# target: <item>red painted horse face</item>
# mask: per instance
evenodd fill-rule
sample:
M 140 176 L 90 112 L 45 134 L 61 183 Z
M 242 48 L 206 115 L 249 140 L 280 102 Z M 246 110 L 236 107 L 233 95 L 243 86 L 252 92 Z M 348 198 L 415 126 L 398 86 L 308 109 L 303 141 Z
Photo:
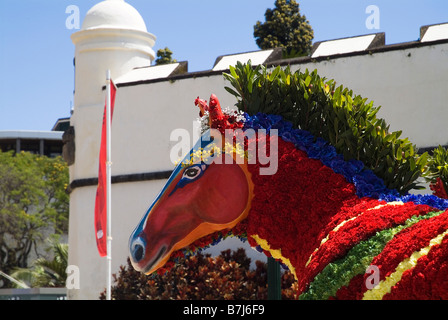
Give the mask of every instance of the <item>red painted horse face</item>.
M 249 172 L 244 164 L 237 164 L 227 158 L 231 155 L 224 155 L 227 159 L 222 159 L 221 164 L 215 163 L 207 164 L 201 161 L 197 163 L 187 166 L 178 165 L 166 185 L 147 212 L 131 236 L 129 245 L 131 262 L 136 270 L 149 274 L 155 271 L 164 265 L 174 251 L 181 249 L 200 238 L 217 231 L 231 228 L 245 218 L 249 211 L 253 188 Z

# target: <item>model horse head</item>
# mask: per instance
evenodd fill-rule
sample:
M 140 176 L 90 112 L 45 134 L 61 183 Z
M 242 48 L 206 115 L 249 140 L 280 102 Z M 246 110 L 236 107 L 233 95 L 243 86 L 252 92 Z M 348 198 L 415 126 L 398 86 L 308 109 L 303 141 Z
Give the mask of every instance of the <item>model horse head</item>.
M 229 235 L 240 236 L 248 241 L 251 246 L 279 261 L 291 271 L 297 280 L 299 299 L 448 299 L 448 200 L 428 195 L 401 195 L 395 190 L 388 189 L 382 180 L 356 159 L 345 160 L 326 140 L 314 137 L 311 133 L 294 127 L 280 116 L 266 114 L 246 115 L 243 123 L 223 113 L 216 97 L 212 95 L 209 103 L 196 99 L 203 120 L 207 120 L 209 128 L 191 151 L 175 169 L 168 181 L 132 234 L 129 243 L 131 261 L 135 269 L 148 274 L 162 268 L 177 251 L 193 251 Z M 264 172 L 268 149 L 271 160 L 277 160 L 275 169 Z M 254 162 L 254 140 L 257 152 Z
M 223 129 L 233 127 L 222 113 L 218 99 L 212 94 L 209 105 L 203 100 L 197 99 L 195 104 L 199 106 L 201 117 L 208 112 L 209 118 L 210 130 L 204 133 L 190 153 L 175 168 L 167 183 L 148 210 L 132 234 L 129 242 L 131 262 L 136 270 L 149 274 L 155 271 L 165 264 L 172 253 L 192 243 L 196 240 L 214 232 L 233 227 L 247 216 L 250 209 L 253 185 L 245 161 L 237 161 L 239 156 L 234 152 L 225 152 L 226 144 L 234 143 L 223 135 Z

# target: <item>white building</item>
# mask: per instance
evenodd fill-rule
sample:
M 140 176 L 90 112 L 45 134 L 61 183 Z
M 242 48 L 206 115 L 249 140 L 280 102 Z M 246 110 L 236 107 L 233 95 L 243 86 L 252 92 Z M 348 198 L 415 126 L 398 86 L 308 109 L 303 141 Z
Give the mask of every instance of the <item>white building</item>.
M 154 56 L 153 48 L 156 38 L 148 32 L 145 23 L 137 11 L 122 0 L 106 0 L 94 6 L 86 15 L 81 30 L 72 35 L 75 50 L 76 72 L 74 106 L 71 125 L 75 131 L 69 158 L 71 189 L 70 199 L 69 264 L 79 266 L 80 288 L 69 290 L 68 299 L 97 299 L 106 286 L 107 268 L 106 259 L 98 257 L 93 222 L 101 127 L 105 97 L 105 84 L 106 70 L 110 69 L 114 80 L 118 87 L 112 130 L 112 165 L 113 179 L 112 195 L 113 273 L 117 272 L 121 265 L 126 265 L 129 236 L 164 184 L 174 166 L 170 159 L 170 150 L 178 141 L 170 141 L 171 132 L 178 128 L 188 129 L 193 137 L 193 125 L 199 114 L 193 102 L 197 96 L 207 99 L 212 92 L 218 96 L 223 106 L 233 106 L 236 101 L 224 88 L 227 84 L 221 73 L 238 61 L 245 62 L 249 59 L 255 64 L 290 65 L 293 70 L 300 69 L 318 70 L 319 74 L 337 82 L 382 106 L 379 116 L 386 119 L 393 131 L 399 130 L 421 149 L 448 144 L 446 125 L 448 117 L 448 33 L 446 24 L 422 27 L 420 41 L 386 46 L 383 33 L 316 43 L 311 56 L 282 61 L 276 49 L 219 57 L 214 67 L 208 71 L 187 73 L 187 62 L 161 66 L 151 66 Z

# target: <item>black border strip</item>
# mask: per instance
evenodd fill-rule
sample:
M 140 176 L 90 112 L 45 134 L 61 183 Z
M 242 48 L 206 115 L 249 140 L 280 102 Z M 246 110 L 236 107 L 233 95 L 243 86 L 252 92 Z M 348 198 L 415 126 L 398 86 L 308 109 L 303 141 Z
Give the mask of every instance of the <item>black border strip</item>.
M 169 171 L 164 171 L 152 172 L 133 174 L 120 175 L 114 176 L 111 179 L 112 184 L 132 182 L 148 181 L 161 180 L 167 179 L 171 176 L 172 172 L 171 170 Z M 98 183 L 98 178 L 88 178 L 84 179 L 79 179 L 72 181 L 66 191 L 69 193 L 78 188 L 90 186 L 96 186 Z M 435 147 L 424 147 L 418 148 L 417 153 L 421 154 L 425 152 L 432 154 L 434 149 L 438 148 L 434 146 Z M 444 148 L 448 148 L 448 145 L 443 145 Z
M 417 153 L 420 154 L 424 154 L 422 153 L 427 152 L 431 155 L 433 155 L 434 152 L 433 151 L 439 147 L 437 146 L 433 146 L 429 147 L 422 147 L 418 148 Z M 443 148 L 448 149 L 448 144 L 444 145 L 441 145 Z
M 153 172 L 134 174 L 121 175 L 113 176 L 111 179 L 112 184 L 132 182 L 148 181 L 161 180 L 168 179 L 171 175 L 173 171 L 160 171 L 158 172 Z M 70 193 L 74 191 L 75 189 L 83 187 L 94 186 L 98 185 L 98 178 L 88 178 L 84 179 L 78 179 L 72 181 L 67 189 L 67 192 Z

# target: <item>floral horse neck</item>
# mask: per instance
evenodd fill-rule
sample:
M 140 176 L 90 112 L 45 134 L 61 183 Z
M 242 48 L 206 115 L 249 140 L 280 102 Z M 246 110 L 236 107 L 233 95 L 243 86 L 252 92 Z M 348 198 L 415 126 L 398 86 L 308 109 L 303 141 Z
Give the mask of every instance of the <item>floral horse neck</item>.
M 346 161 L 325 141 L 295 127 L 278 116 L 262 114 L 251 116 L 244 114 L 244 121 L 237 121 L 237 115 L 223 113 L 216 97 L 212 95 L 209 105 L 199 98 L 200 115 L 207 119 L 210 127 L 189 155 L 177 167 L 132 234 L 129 243 L 131 261 L 135 269 L 147 273 L 166 271 L 180 255 L 194 252 L 230 236 L 236 236 L 248 241 L 250 245 L 279 261 L 293 273 L 298 281 L 300 299 L 448 299 L 448 201 L 429 195 L 399 195 L 396 191 L 387 189 L 382 181 L 378 178 L 359 161 Z M 264 175 L 267 153 L 271 160 L 275 160 L 275 169 Z

